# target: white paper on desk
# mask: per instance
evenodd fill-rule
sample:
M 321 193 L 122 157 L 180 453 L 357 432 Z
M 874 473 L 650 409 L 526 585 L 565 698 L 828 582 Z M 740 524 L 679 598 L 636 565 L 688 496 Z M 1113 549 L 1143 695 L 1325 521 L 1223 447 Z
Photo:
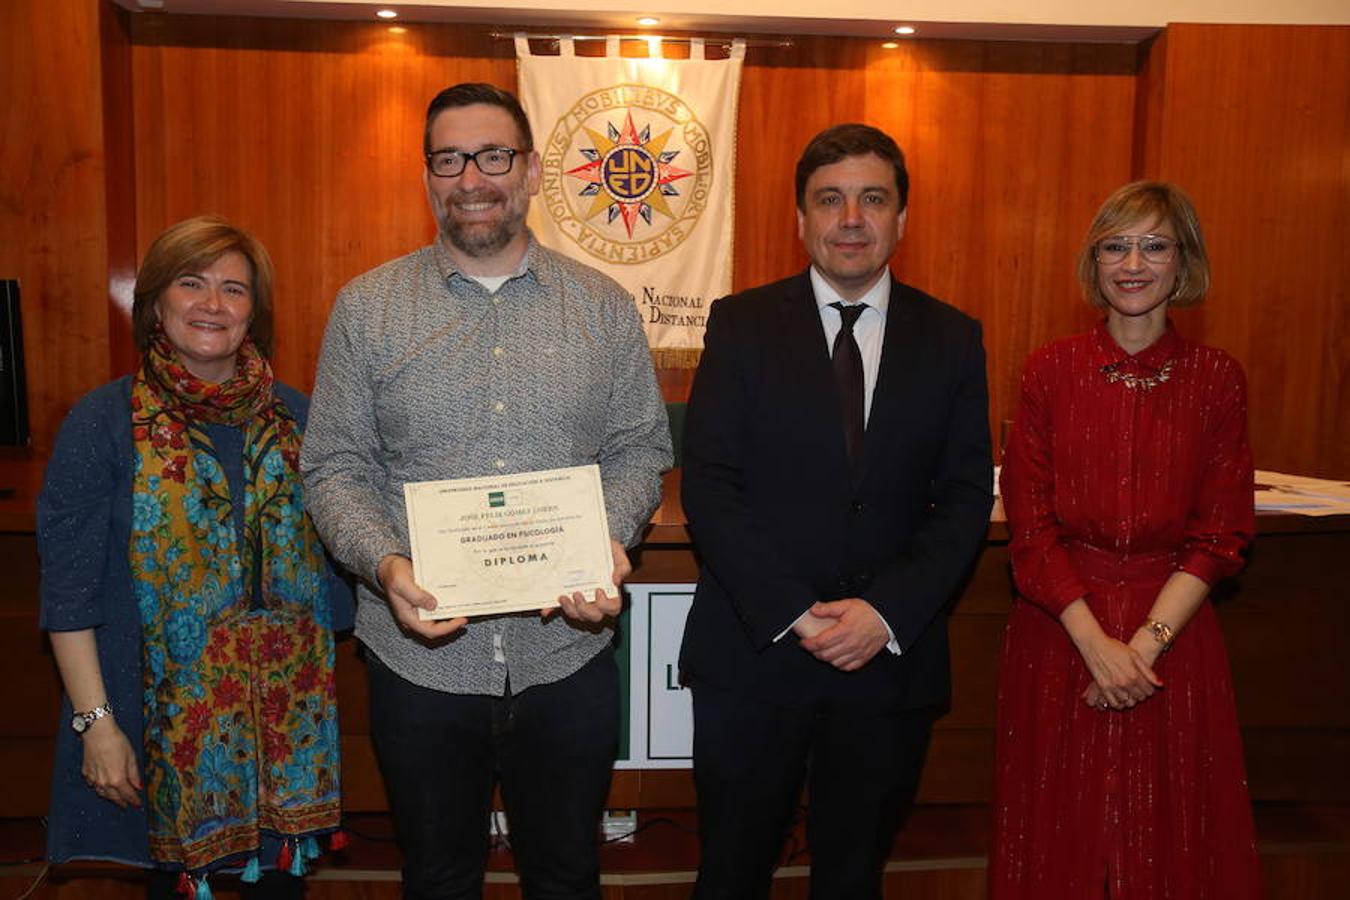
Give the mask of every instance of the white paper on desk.
M 1258 470 L 1255 474 L 1256 487 L 1255 496 L 1256 507 L 1259 511 L 1276 512 L 1315 516 L 1342 515 L 1350 514 L 1350 483 L 1270 471 Z
M 438 600 L 435 611 L 418 610 L 422 620 L 498 614 L 556 607 L 559 595 L 579 592 L 590 598 L 598 588 L 614 596 L 612 551 L 598 465 L 590 465 L 507 475 L 405 484 L 404 488 L 415 581 Z

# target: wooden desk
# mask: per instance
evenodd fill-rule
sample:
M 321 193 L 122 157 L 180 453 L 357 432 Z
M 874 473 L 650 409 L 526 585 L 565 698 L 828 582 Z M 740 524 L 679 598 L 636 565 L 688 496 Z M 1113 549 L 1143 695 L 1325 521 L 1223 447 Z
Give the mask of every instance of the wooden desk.
M 1216 600 L 1231 656 L 1252 792 L 1255 800 L 1332 804 L 1350 802 L 1350 668 L 1343 663 L 1350 646 L 1350 517 L 1310 518 L 1280 515 L 1258 517 L 1259 537 L 1244 575 L 1218 590 Z M 0 767 L 6 786 L 0 794 L 0 818 L 45 815 L 59 693 L 57 676 L 44 636 L 37 630 L 37 559 L 32 511 L 42 463 L 28 458 L 0 458 L 0 486 L 13 485 L 15 495 L 0 499 L 0 563 L 7 575 L 0 587 L 0 675 L 6 697 L 0 723 Z M 920 789 L 920 801 L 928 803 L 988 803 L 991 788 L 997 656 L 1011 599 L 1006 527 L 994 520 L 984 552 L 952 614 L 953 707 L 938 725 Z M 342 717 L 345 804 L 350 811 L 380 811 L 387 806 L 368 737 L 368 709 L 364 674 L 355 641 L 345 638 L 338 647 L 338 691 Z M 678 472 L 666 478 L 666 498 L 637 557 L 635 582 L 694 582 L 698 571 L 678 500 Z M 688 771 L 622 771 L 615 774 L 610 805 L 615 808 L 680 808 L 694 805 L 692 779 Z

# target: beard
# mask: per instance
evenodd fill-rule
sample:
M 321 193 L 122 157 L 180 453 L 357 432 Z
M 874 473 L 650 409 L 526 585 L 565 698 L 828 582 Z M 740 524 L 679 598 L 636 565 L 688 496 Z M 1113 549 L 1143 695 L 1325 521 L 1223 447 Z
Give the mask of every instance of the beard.
M 432 202 L 441 236 L 466 256 L 477 258 L 492 256 L 506 247 L 523 232 L 528 200 L 524 191 L 502 191 L 494 189 L 481 189 L 473 191 L 455 192 L 443 202 L 433 195 Z M 455 217 L 454 208 L 455 204 L 492 201 L 502 203 L 500 218 L 492 222 L 465 222 Z

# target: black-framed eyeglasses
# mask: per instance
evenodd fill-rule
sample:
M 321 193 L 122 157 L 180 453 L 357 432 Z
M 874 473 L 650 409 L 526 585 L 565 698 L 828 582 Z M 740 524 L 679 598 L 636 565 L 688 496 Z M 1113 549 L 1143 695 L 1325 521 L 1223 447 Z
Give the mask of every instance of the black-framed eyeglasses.
M 523 151 L 514 148 L 502 147 L 486 147 L 473 152 L 459 150 L 441 149 L 427 154 L 425 158 L 429 173 L 439 177 L 456 177 L 463 173 L 471 159 L 482 174 L 496 176 L 503 175 L 511 170 L 515 156 Z
M 1163 235 L 1145 234 L 1143 235 L 1114 235 L 1099 240 L 1094 249 L 1094 255 L 1097 262 L 1110 265 L 1116 264 L 1122 261 L 1129 255 L 1131 248 L 1137 247 L 1141 256 L 1145 261 L 1156 264 L 1164 264 L 1170 262 L 1175 256 L 1179 243 L 1174 239 Z

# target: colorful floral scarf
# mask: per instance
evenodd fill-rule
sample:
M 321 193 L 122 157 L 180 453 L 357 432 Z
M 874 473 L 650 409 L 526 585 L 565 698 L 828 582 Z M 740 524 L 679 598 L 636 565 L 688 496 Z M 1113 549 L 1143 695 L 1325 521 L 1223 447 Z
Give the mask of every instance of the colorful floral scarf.
M 318 536 L 303 510 L 298 464 L 301 439 L 291 413 L 274 395 L 271 367 L 248 340 L 240 349 L 237 375 L 221 385 L 200 382 L 179 363 L 163 333 L 157 333 L 131 389 L 135 456 L 130 560 L 143 634 L 146 784 L 151 857 L 195 871 L 257 853 L 265 830 L 285 839 L 337 828 L 339 820 L 339 755 L 332 638 L 324 556 Z M 244 547 L 239 546 L 233 499 L 205 428 L 209 422 L 243 429 Z

